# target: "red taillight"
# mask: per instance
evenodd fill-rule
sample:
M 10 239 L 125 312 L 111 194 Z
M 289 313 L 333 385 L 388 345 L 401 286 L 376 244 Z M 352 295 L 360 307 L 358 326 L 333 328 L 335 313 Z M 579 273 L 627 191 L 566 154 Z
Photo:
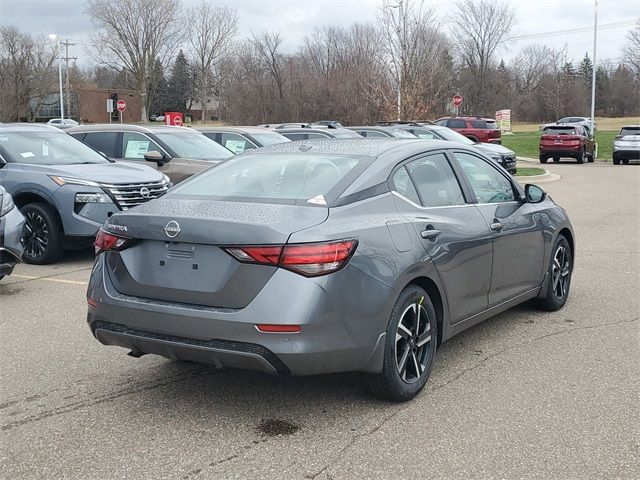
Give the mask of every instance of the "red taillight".
M 258 331 L 265 333 L 300 333 L 301 329 L 300 325 L 271 324 L 257 324 L 256 327 Z
M 131 239 L 125 237 L 121 237 L 108 232 L 102 229 L 100 229 L 97 234 L 94 244 L 95 248 L 95 253 L 97 254 L 103 251 L 114 250 L 121 250 L 127 246 L 127 244 Z
M 87 298 L 87 303 L 90 308 L 96 308 L 98 305 L 98 301 L 95 300 L 88 297 Z
M 283 246 L 247 246 L 229 247 L 224 250 L 243 263 L 253 263 L 264 264 L 282 267 L 308 277 L 318 276 L 334 272 L 344 267 L 354 252 L 357 246 L 357 240 L 341 240 L 343 241 L 307 244 L 291 244 Z

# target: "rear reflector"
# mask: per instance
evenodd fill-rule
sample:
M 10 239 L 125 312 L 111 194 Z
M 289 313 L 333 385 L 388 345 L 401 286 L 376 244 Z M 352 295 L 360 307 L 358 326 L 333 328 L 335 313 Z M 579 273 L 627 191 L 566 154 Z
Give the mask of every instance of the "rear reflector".
M 88 297 L 87 298 L 87 302 L 88 306 L 92 308 L 96 308 L 98 306 L 98 302 L 95 300 Z
M 300 325 L 294 325 L 272 324 L 257 324 L 256 327 L 260 332 L 267 333 L 300 333 L 301 329 Z
M 320 276 L 337 271 L 346 265 L 356 249 L 358 242 L 354 240 L 340 240 L 342 241 L 302 244 L 290 244 L 282 246 L 241 246 L 224 248 L 227 252 L 239 261 L 245 263 L 252 263 L 277 266 L 287 269 L 308 277 Z

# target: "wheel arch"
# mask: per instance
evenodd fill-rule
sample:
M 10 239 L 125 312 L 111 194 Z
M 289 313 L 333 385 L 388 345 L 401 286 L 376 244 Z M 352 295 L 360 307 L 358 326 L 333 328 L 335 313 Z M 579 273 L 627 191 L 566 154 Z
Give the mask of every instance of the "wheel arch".
M 44 204 L 51 208 L 62 233 L 64 236 L 64 225 L 57 207 L 54 201 L 47 195 L 40 191 L 28 190 L 23 190 L 11 195 L 18 210 L 29 204 L 34 203 L 39 203 Z
M 426 276 L 421 276 L 415 278 L 408 283 L 407 286 L 412 285 L 418 286 L 426 291 L 434 306 L 438 328 L 438 345 L 442 344 L 444 317 L 444 299 L 437 284 L 430 278 Z
M 572 257 L 575 259 L 575 251 L 574 238 L 573 234 L 569 228 L 565 226 L 559 230 L 557 236 L 556 234 L 556 238 L 561 235 L 565 237 L 570 245 Z

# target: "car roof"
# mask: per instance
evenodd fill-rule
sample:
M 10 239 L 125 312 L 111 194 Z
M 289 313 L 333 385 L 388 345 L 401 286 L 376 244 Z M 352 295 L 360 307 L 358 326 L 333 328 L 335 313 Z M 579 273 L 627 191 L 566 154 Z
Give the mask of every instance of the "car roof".
M 0 123 L 0 132 L 16 132 L 39 131 L 53 132 L 65 134 L 63 131 L 55 127 L 46 124 L 26 123 Z
M 342 130 L 347 130 L 343 128 L 332 128 L 332 129 L 312 127 L 301 127 L 295 128 L 279 128 L 266 130 L 278 133 L 326 133 L 330 134 L 336 133 Z
M 622 127 L 623 129 L 627 128 L 632 129 L 640 129 L 640 124 L 633 124 L 629 125 L 626 125 Z
M 278 133 L 278 130 L 270 129 L 264 127 L 254 126 L 221 126 L 217 127 L 213 126 L 205 126 L 201 127 L 196 127 L 195 130 L 202 132 L 225 132 L 253 134 Z M 311 129 L 305 128 L 305 132 Z
M 356 126 L 346 127 L 350 130 L 369 130 L 380 131 L 401 130 L 405 130 L 408 125 L 376 125 L 374 126 Z
M 114 123 L 112 124 L 96 124 L 75 126 L 65 130 L 67 133 L 82 132 L 95 132 L 124 131 L 144 133 L 149 133 L 172 132 L 181 133 L 189 131 L 195 131 L 197 130 L 187 127 L 183 127 L 163 125 L 159 125 L 155 126 L 151 125 L 144 125 L 124 124 Z

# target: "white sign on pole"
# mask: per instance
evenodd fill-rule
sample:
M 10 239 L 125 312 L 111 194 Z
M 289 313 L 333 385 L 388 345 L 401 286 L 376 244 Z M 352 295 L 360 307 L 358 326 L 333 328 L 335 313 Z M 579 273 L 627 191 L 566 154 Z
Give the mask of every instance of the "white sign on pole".
M 500 130 L 510 132 L 511 130 L 511 110 L 509 109 L 502 110 L 496 111 L 496 122 Z
M 112 99 L 107 99 L 106 102 L 106 109 L 107 113 L 112 113 L 114 110 L 114 103 Z

